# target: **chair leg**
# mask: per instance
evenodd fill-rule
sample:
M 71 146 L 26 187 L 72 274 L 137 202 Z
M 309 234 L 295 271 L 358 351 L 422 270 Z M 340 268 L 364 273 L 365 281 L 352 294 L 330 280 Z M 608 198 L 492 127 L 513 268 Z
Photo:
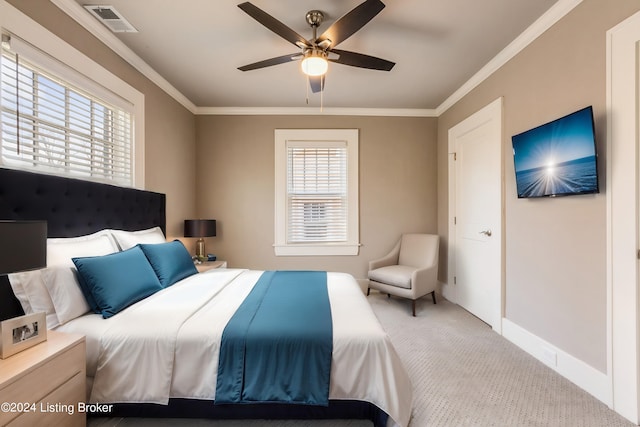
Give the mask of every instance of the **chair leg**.
M 412 300 L 412 313 L 413 317 L 416 317 L 415 311 L 416 301 L 417 300 Z
M 433 291 L 432 294 L 433 303 L 436 304 L 436 298 L 435 291 Z

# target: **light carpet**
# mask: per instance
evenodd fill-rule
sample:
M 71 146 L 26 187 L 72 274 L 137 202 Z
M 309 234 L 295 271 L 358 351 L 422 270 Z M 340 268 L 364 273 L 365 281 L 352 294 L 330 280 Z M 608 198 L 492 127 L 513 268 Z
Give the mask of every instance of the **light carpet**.
M 410 427 L 437 426 L 550 427 L 629 427 L 634 426 L 595 398 L 492 331 L 486 324 L 459 307 L 441 298 L 435 306 L 429 297 L 418 300 L 416 308 L 417 317 L 413 319 L 409 302 L 384 295 L 374 291 L 368 299 L 380 321 L 390 336 L 413 381 L 414 391 L 414 405 Z M 312 421 L 293 420 L 283 421 L 246 420 L 238 421 L 203 420 L 94 418 L 89 420 L 88 427 L 135 427 L 168 426 L 193 427 L 215 426 L 220 427 L 356 427 L 372 426 L 370 422 L 350 420 Z

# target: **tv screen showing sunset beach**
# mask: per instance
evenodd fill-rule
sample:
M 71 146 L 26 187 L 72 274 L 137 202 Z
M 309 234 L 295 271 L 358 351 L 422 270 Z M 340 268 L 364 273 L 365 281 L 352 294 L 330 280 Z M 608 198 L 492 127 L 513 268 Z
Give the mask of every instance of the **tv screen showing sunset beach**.
M 592 106 L 581 110 L 512 137 L 515 171 L 518 197 L 522 198 L 594 193 L 598 192 L 597 160 L 594 132 Z

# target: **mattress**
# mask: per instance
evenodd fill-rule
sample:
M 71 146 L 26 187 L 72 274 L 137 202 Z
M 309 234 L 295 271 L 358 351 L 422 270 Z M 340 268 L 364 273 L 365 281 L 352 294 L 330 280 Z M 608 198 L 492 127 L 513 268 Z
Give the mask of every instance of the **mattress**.
M 97 314 L 88 314 L 60 326 L 57 330 L 85 334 L 87 346 L 87 376 L 91 378 L 88 400 L 94 403 L 148 403 L 165 404 L 172 398 L 215 400 L 216 380 L 220 342 L 224 327 L 261 276 L 262 271 L 235 269 L 216 269 L 191 276 L 131 306 L 113 317 L 106 319 Z M 412 387 L 407 373 L 397 353 L 354 278 L 348 274 L 328 272 L 327 287 L 331 308 L 333 331 L 333 349 L 330 380 L 329 400 L 358 400 L 372 403 L 389 415 L 390 421 L 400 426 L 407 426 L 411 415 Z

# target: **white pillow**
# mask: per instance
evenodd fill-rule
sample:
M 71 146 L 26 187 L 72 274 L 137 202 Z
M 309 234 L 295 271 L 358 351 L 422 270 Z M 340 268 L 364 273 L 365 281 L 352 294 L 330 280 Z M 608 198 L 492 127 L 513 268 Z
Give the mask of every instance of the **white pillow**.
M 41 270 L 9 274 L 9 279 L 11 286 L 26 315 L 45 311 L 47 327 L 49 329 L 53 328 L 59 325 L 59 321 L 55 312 L 54 306 L 42 279 Z
M 51 298 L 59 324 L 63 324 L 84 314 L 91 310 L 81 290 L 77 277 L 77 270 L 74 268 L 63 266 L 49 268 L 42 270 L 42 276 L 47 290 Z
M 74 257 L 97 256 L 107 255 L 111 253 L 118 252 L 119 249 L 108 230 L 103 230 L 92 234 L 71 238 L 55 238 L 47 239 L 47 266 L 58 266 L 62 265 L 71 267 L 75 267 L 71 259 Z
M 47 267 L 60 266 L 74 267 L 71 257 L 96 256 L 104 255 L 119 251 L 108 230 L 103 230 L 92 234 L 71 238 L 55 238 L 47 239 Z M 55 308 L 42 276 L 42 270 L 10 274 L 9 278 L 12 288 L 26 314 L 30 314 L 44 311 L 47 315 L 47 328 L 52 328 L 60 324 L 55 312 Z
M 110 230 L 117 243 L 122 251 L 129 249 L 139 244 L 145 244 L 166 243 L 166 239 L 160 227 L 156 227 L 137 231 L 113 230 Z

